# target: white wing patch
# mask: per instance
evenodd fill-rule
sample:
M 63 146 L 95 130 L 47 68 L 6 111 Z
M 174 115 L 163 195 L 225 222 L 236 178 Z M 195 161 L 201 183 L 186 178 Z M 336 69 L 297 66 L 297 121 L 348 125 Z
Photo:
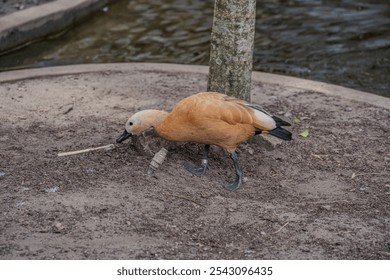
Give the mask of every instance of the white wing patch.
M 249 107 L 253 110 L 255 114 L 256 120 L 264 126 L 267 130 L 271 130 L 275 128 L 276 128 L 276 123 L 274 119 L 273 120 L 272 115 L 260 108 L 256 106 L 252 106 L 252 104 L 251 104 L 247 107 Z

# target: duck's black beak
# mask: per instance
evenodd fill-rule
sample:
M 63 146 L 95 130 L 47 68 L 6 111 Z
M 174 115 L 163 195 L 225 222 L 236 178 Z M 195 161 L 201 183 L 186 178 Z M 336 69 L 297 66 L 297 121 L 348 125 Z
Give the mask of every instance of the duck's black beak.
M 124 130 L 124 131 L 116 140 L 117 143 L 120 143 L 132 136 L 132 134 L 128 132 L 126 131 L 128 130 Z

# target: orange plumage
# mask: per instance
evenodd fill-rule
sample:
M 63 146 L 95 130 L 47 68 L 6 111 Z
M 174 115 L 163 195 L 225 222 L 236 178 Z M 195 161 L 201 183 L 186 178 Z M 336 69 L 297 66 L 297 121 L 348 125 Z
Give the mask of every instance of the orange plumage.
M 117 141 L 120 142 L 134 134 L 138 134 L 152 127 L 160 137 L 171 141 L 182 142 L 194 142 L 206 145 L 205 153 L 205 157 L 202 162 L 204 166 L 198 167 L 191 166 L 187 164 L 186 169 L 198 176 L 203 175 L 207 166 L 208 145 L 217 145 L 230 153 L 236 168 L 237 177 L 236 181 L 227 185 L 228 189 L 237 189 L 241 184 L 241 179 L 242 175 L 237 160 L 237 156 L 235 152 L 237 145 L 245 141 L 256 134 L 263 133 L 268 133 L 284 140 L 291 140 L 291 133 L 279 126 L 290 125 L 290 124 L 270 114 L 263 110 L 258 106 L 236 98 L 219 93 L 203 92 L 188 97 L 178 102 L 170 113 L 164 111 L 154 110 L 147 110 L 139 112 L 130 117 L 125 126 L 125 131 Z

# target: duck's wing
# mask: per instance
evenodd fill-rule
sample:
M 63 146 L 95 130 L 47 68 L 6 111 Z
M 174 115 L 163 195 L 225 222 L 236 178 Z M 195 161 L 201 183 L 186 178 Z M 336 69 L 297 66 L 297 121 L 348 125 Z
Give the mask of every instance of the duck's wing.
M 247 106 L 251 108 L 256 111 L 260 112 L 269 116 L 272 117 L 275 122 L 277 127 L 282 126 L 291 126 L 291 123 L 288 122 L 278 117 L 271 114 L 259 106 L 260 105 L 254 104 L 245 104 L 245 106 Z
M 219 93 L 207 92 L 192 95 L 192 96 L 183 100 L 182 102 L 178 103 L 177 109 L 181 109 L 185 111 L 186 116 L 193 122 L 199 124 L 199 122 L 206 122 L 212 120 L 220 120 L 228 123 L 232 125 L 239 124 L 249 124 L 264 131 L 268 131 L 278 127 L 276 126 L 283 121 L 273 116 L 256 104 L 252 104 L 240 99 Z

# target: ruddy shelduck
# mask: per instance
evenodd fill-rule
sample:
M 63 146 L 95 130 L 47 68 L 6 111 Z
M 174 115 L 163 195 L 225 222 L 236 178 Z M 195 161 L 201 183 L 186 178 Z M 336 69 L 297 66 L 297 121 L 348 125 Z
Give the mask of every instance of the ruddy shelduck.
M 293 134 L 280 126 L 290 126 L 290 123 L 270 114 L 256 105 L 224 94 L 211 92 L 202 92 L 188 97 L 178 102 L 170 113 L 159 110 L 144 110 L 136 113 L 129 118 L 125 125 L 125 129 L 123 133 L 116 141 L 120 143 L 133 135 L 138 135 L 152 127 L 158 135 L 166 140 L 178 142 L 192 142 L 205 144 L 204 155 L 200 166 L 195 166 L 189 163 L 185 163 L 184 166 L 188 171 L 195 175 L 200 176 L 204 175 L 208 165 L 208 156 L 210 145 L 215 145 L 220 147 L 229 153 L 235 168 L 236 177 L 235 181 L 225 184 L 225 187 L 230 190 L 234 190 L 240 187 L 242 183 L 243 174 L 237 159 L 236 149 L 237 145 L 247 140 L 251 137 L 258 134 L 265 133 L 272 135 L 284 140 L 291 140 Z

